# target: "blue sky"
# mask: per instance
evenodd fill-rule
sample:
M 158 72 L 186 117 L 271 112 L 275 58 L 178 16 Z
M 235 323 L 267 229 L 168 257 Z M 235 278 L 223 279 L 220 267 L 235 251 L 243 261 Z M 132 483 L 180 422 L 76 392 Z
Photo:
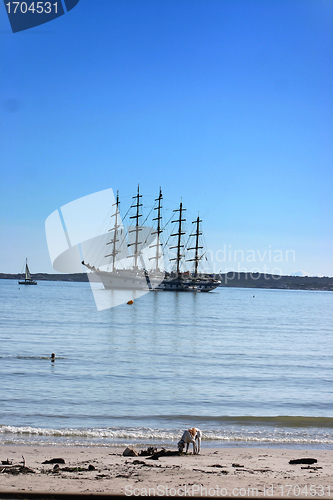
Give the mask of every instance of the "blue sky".
M 0 111 L 1 125 L 0 154 L 1 176 L 0 197 L 1 229 L 0 272 L 20 273 L 26 256 L 33 272 L 53 272 L 47 249 L 44 226 L 45 220 L 53 211 L 78 198 L 110 187 L 120 191 L 125 206 L 136 192 L 138 182 L 149 205 L 161 186 L 169 207 L 179 203 L 181 197 L 190 217 L 200 212 L 207 245 L 215 257 L 214 270 L 242 267 L 250 271 L 257 268 L 289 274 L 301 269 L 312 275 L 333 275 L 333 2 L 324 0 L 81 0 L 74 9 L 54 21 L 29 30 L 12 34 L 4 6 L 0 8 Z M 227 258 L 216 262 L 216 252 L 226 249 L 243 251 L 244 259 Z M 291 249 L 295 258 L 281 257 L 277 263 L 267 256 L 284 255 Z M 250 250 L 266 258 L 246 261 Z

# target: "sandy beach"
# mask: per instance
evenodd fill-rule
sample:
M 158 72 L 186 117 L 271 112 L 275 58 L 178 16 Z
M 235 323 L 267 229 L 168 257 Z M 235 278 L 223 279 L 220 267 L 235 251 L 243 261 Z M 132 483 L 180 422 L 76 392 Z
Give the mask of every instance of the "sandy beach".
M 0 453 L 0 492 L 41 492 L 103 494 L 121 494 L 127 496 L 184 496 L 229 497 L 293 497 L 304 498 L 313 497 L 330 498 L 333 494 L 333 450 L 302 450 L 262 448 L 203 448 L 200 455 L 182 455 L 160 456 L 155 460 L 148 456 L 123 457 L 124 448 L 98 447 L 54 447 L 1 445 Z M 290 460 L 305 459 L 317 459 L 314 463 L 289 464 Z

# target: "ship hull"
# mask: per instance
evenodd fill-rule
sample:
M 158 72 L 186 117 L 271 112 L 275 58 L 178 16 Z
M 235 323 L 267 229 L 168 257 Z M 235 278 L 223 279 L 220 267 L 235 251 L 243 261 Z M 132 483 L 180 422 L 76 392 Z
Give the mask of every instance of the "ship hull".
M 220 282 L 216 280 L 203 279 L 197 278 L 164 278 L 161 274 L 157 275 L 145 273 L 144 271 L 133 272 L 131 271 L 120 271 L 112 272 L 94 271 L 95 274 L 103 284 L 105 289 L 128 290 L 166 291 L 197 292 L 208 292 L 218 287 Z
M 213 290 L 219 286 L 220 282 L 214 280 L 192 279 L 178 279 L 166 278 L 157 286 L 156 290 L 169 291 L 197 292 L 208 292 Z
M 154 278 L 144 273 L 139 271 L 136 272 L 128 270 L 130 271 L 117 271 L 113 272 L 101 271 L 94 271 L 94 273 L 103 284 L 105 289 L 126 290 L 149 290 L 154 288 L 158 286 L 162 279 Z

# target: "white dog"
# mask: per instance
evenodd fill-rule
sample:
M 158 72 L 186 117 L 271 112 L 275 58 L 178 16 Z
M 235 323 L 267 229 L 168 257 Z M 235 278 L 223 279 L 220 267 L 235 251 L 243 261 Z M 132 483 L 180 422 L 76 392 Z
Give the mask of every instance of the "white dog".
M 189 429 L 184 432 L 182 437 L 178 443 L 178 449 L 180 453 L 183 452 L 185 446 L 186 444 L 186 454 L 188 451 L 188 449 L 191 442 L 193 446 L 193 454 L 198 454 L 200 453 L 201 441 L 202 433 L 199 429 L 195 428 L 191 428 L 193 429 Z M 198 441 L 198 445 L 197 446 L 196 440 Z

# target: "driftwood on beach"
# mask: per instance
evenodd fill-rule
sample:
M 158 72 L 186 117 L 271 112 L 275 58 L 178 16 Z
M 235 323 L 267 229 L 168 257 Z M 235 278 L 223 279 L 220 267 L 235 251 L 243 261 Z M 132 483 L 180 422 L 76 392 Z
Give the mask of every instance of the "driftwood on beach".
M 34 470 L 25 466 L 21 465 L 6 465 L 4 466 L 0 466 L 0 473 L 4 473 L 13 475 L 26 474 L 34 474 L 35 472 Z
M 149 447 L 145 450 L 140 450 L 140 452 L 136 452 L 138 451 L 133 447 L 129 446 L 124 450 L 123 455 L 123 456 L 128 457 L 135 457 L 139 456 L 143 457 L 147 457 L 147 459 L 156 460 L 158 460 L 160 457 L 179 456 L 183 454 L 177 451 L 170 451 L 163 448 L 159 451 L 154 447 Z
M 153 453 L 148 459 L 154 460 L 158 460 L 160 457 L 179 456 L 183 454 L 177 451 L 169 451 L 162 448 L 163 449 L 158 452 Z

